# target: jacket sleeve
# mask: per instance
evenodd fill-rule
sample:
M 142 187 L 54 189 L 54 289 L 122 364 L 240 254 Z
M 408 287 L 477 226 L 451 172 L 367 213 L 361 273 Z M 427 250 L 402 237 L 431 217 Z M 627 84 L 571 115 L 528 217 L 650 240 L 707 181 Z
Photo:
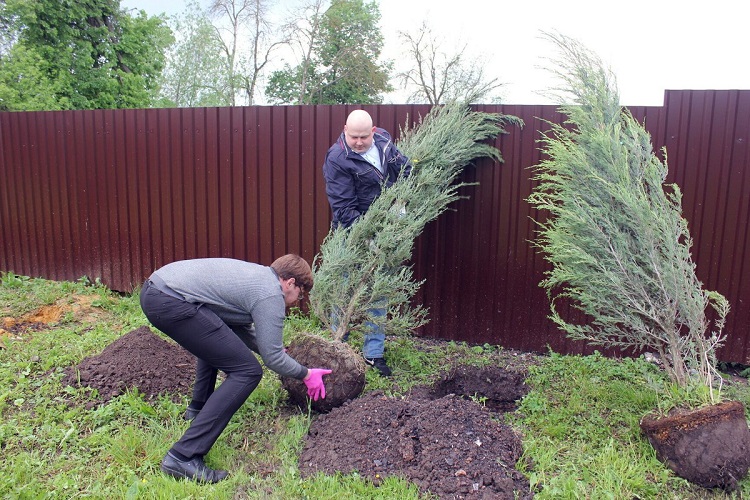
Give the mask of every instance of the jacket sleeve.
M 323 172 L 326 186 L 326 192 L 333 214 L 333 219 L 345 227 L 349 227 L 361 214 L 357 208 L 357 198 L 354 180 L 351 173 L 335 161 L 329 153 L 326 158 L 323 168 Z
M 383 129 L 379 129 L 379 133 L 389 140 L 388 150 L 386 152 L 385 158 L 388 166 L 389 174 L 394 181 L 403 169 L 404 177 L 409 177 L 412 167 L 411 159 L 401 152 L 393 141 L 389 133 Z
M 394 164 L 396 167 L 398 173 L 403 169 L 403 173 L 404 177 L 408 177 L 411 174 L 412 166 L 411 160 L 405 155 L 394 145 L 393 147 L 395 155 L 394 158 Z

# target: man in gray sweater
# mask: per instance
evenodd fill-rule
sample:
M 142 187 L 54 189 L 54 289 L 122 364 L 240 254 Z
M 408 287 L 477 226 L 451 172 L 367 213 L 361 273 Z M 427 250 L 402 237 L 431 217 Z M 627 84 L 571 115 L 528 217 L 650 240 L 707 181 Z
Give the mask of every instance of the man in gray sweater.
M 295 303 L 314 285 L 310 265 L 298 255 L 288 254 L 279 258 L 269 267 L 234 259 L 210 258 L 178 261 L 166 265 L 154 272 L 144 284 L 139 299 L 148 321 L 197 357 L 196 374 L 192 400 L 184 416 L 192 421 L 190 427 L 168 452 L 161 463 L 161 470 L 174 477 L 191 479 L 199 482 L 214 483 L 227 477 L 227 471 L 210 469 L 203 459 L 233 416 L 261 381 L 262 369 L 252 350 L 259 354 L 267 367 L 282 376 L 303 380 L 308 389 L 308 396 L 314 400 L 326 397 L 322 376 L 332 372 L 326 369 L 304 367 L 284 352 L 282 334 L 286 307 Z M 218 369 L 226 374 L 225 380 L 216 388 Z

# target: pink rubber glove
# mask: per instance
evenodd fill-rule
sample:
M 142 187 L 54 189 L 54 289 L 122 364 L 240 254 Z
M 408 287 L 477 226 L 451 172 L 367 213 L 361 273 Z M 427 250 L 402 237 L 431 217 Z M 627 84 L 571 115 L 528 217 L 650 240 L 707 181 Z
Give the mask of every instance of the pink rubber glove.
M 317 401 L 319 399 L 325 399 L 326 393 L 322 377 L 333 372 L 329 369 L 314 368 L 309 370 L 310 374 L 309 378 L 303 380 L 308 390 L 307 394 L 313 401 Z

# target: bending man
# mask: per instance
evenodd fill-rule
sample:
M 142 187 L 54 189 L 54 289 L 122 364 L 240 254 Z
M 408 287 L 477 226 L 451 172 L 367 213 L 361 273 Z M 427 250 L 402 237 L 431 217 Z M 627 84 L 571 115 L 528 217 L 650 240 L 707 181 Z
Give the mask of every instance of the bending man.
M 310 397 L 315 400 L 326 397 L 322 377 L 331 370 L 304 367 L 284 352 L 282 337 L 286 307 L 296 303 L 313 285 L 312 273 L 308 263 L 299 256 L 289 254 L 279 258 L 269 267 L 234 259 L 212 258 L 177 261 L 156 270 L 144 284 L 139 299 L 148 321 L 197 357 L 196 374 L 192 400 L 184 416 L 192 422 L 186 432 L 172 447 L 161 462 L 161 469 L 170 476 L 213 484 L 227 477 L 227 471 L 210 469 L 204 462 L 204 458 L 235 413 L 258 385 L 262 377 L 262 368 L 252 351 L 258 353 L 267 367 L 282 376 L 304 380 Z M 218 369 L 226 374 L 225 380 L 215 389 Z

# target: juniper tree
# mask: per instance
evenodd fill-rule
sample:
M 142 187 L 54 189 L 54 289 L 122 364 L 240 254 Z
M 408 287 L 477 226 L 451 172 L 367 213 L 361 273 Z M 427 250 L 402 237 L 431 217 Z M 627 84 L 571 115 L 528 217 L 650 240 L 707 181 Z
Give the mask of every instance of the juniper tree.
M 414 243 L 427 223 L 435 219 L 460 197 L 459 189 L 467 183 L 455 182 L 462 170 L 477 158 L 486 157 L 502 162 L 501 152 L 486 141 L 504 133 L 506 124 L 523 124 L 518 118 L 507 115 L 472 111 L 465 102 L 453 102 L 443 106 L 435 107 L 412 128 L 404 126 L 398 148 L 411 159 L 413 166 L 411 175 L 401 178 L 390 187 L 385 187 L 364 215 L 348 228 L 331 230 L 324 241 L 313 265 L 315 285 L 310 297 L 313 312 L 328 328 L 335 329 L 333 338 L 340 340 L 348 332 L 357 330 L 368 320 L 394 333 L 406 333 L 426 323 L 428 311 L 420 305 L 412 305 L 411 300 L 423 282 L 414 279 L 412 268 L 407 263 L 412 254 Z M 375 316 L 369 311 L 373 308 L 385 309 L 389 312 L 384 316 Z
M 544 33 L 560 52 L 556 73 L 564 83 L 556 96 L 572 98 L 573 104 L 561 104 L 560 111 L 568 117 L 564 125 L 550 124 L 551 128 L 542 138 L 543 150 L 548 158 L 535 167 L 538 184 L 527 201 L 548 214 L 547 221 L 541 221 L 537 244 L 552 267 L 540 285 L 546 288 L 551 300 L 552 319 L 572 338 L 603 346 L 655 350 L 660 356 L 671 379 L 679 385 L 686 386 L 694 380 L 691 374 L 698 374 L 701 382 L 711 390 L 715 373 L 716 351 L 723 341 L 722 331 L 729 304 L 719 292 L 705 290 L 696 275 L 690 250 L 692 244 L 687 221 L 682 216 L 680 188 L 675 184 L 665 184 L 668 171 L 665 149 L 663 163 L 653 151 L 650 135 L 619 102 L 616 80 L 610 71 L 605 70 L 599 58 L 577 42 L 564 36 Z M 559 308 L 560 303 L 568 303 L 585 314 L 585 318 L 575 323 L 563 318 Z M 710 306 L 715 310 L 715 320 L 709 321 L 706 314 Z

